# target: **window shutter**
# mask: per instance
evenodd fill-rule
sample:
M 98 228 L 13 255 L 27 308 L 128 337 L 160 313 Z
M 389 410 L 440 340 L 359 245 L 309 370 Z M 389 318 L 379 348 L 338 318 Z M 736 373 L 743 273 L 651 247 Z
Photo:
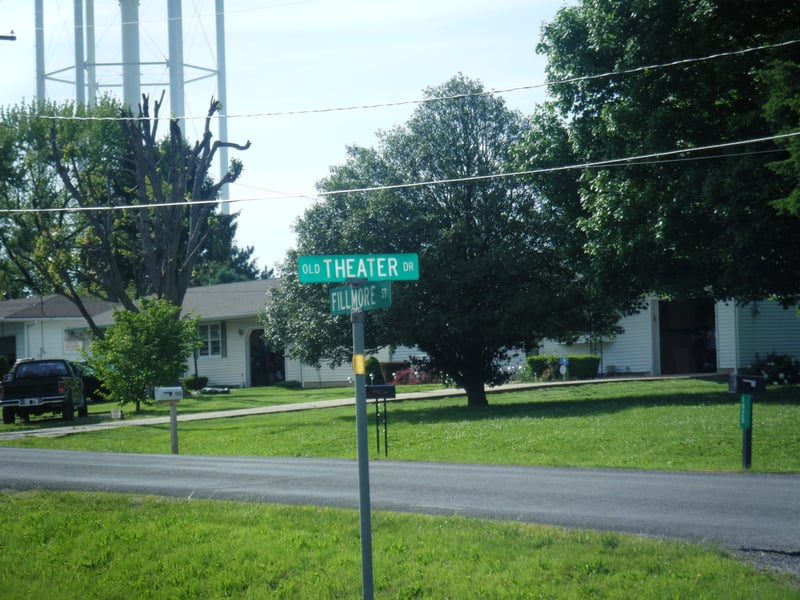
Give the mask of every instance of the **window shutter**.
M 227 332 L 226 321 L 222 321 L 220 324 L 220 350 L 222 359 L 227 357 Z

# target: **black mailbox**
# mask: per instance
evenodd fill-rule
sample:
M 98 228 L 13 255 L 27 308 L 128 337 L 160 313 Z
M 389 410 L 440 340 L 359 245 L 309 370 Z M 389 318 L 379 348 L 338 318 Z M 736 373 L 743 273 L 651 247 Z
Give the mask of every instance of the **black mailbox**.
M 731 374 L 729 380 L 729 392 L 737 394 L 759 394 L 766 391 L 767 378 L 760 376 Z
M 366 397 L 373 399 L 392 399 L 396 398 L 395 386 L 386 384 L 366 385 Z

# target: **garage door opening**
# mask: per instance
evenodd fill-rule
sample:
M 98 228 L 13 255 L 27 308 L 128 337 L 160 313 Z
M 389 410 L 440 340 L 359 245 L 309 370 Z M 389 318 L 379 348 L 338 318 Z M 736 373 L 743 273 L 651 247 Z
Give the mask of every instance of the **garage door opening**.
M 665 375 L 674 374 L 707 373 L 717 371 L 715 305 L 713 300 L 694 300 L 690 301 L 659 301 L 659 320 L 661 366 L 661 373 Z

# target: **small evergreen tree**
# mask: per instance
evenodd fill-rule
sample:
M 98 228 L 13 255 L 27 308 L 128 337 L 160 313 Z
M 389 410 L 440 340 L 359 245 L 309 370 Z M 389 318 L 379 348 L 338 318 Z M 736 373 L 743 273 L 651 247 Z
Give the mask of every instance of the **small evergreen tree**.
M 181 308 L 162 299 L 146 298 L 141 301 L 140 312 L 117 310 L 114 314 L 114 325 L 108 328 L 104 338 L 94 340 L 90 346 L 88 358 L 107 388 L 107 392 L 102 392 L 106 398 L 120 404 L 135 403 L 138 413 L 142 402 L 153 402 L 154 387 L 179 385 L 179 377 L 185 372 L 188 357 L 199 345 L 198 318 L 180 314 Z

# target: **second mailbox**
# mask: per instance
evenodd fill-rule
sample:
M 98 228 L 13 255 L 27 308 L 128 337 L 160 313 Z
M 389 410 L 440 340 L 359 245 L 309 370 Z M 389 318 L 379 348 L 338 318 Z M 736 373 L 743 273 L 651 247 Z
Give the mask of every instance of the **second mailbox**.
M 751 394 L 751 395 L 764 393 L 766 390 L 767 378 L 760 376 L 731 374 L 729 380 L 729 392 L 736 394 Z
M 375 384 L 373 385 L 366 385 L 366 397 L 376 399 L 392 399 L 396 398 L 396 389 L 394 385 Z

